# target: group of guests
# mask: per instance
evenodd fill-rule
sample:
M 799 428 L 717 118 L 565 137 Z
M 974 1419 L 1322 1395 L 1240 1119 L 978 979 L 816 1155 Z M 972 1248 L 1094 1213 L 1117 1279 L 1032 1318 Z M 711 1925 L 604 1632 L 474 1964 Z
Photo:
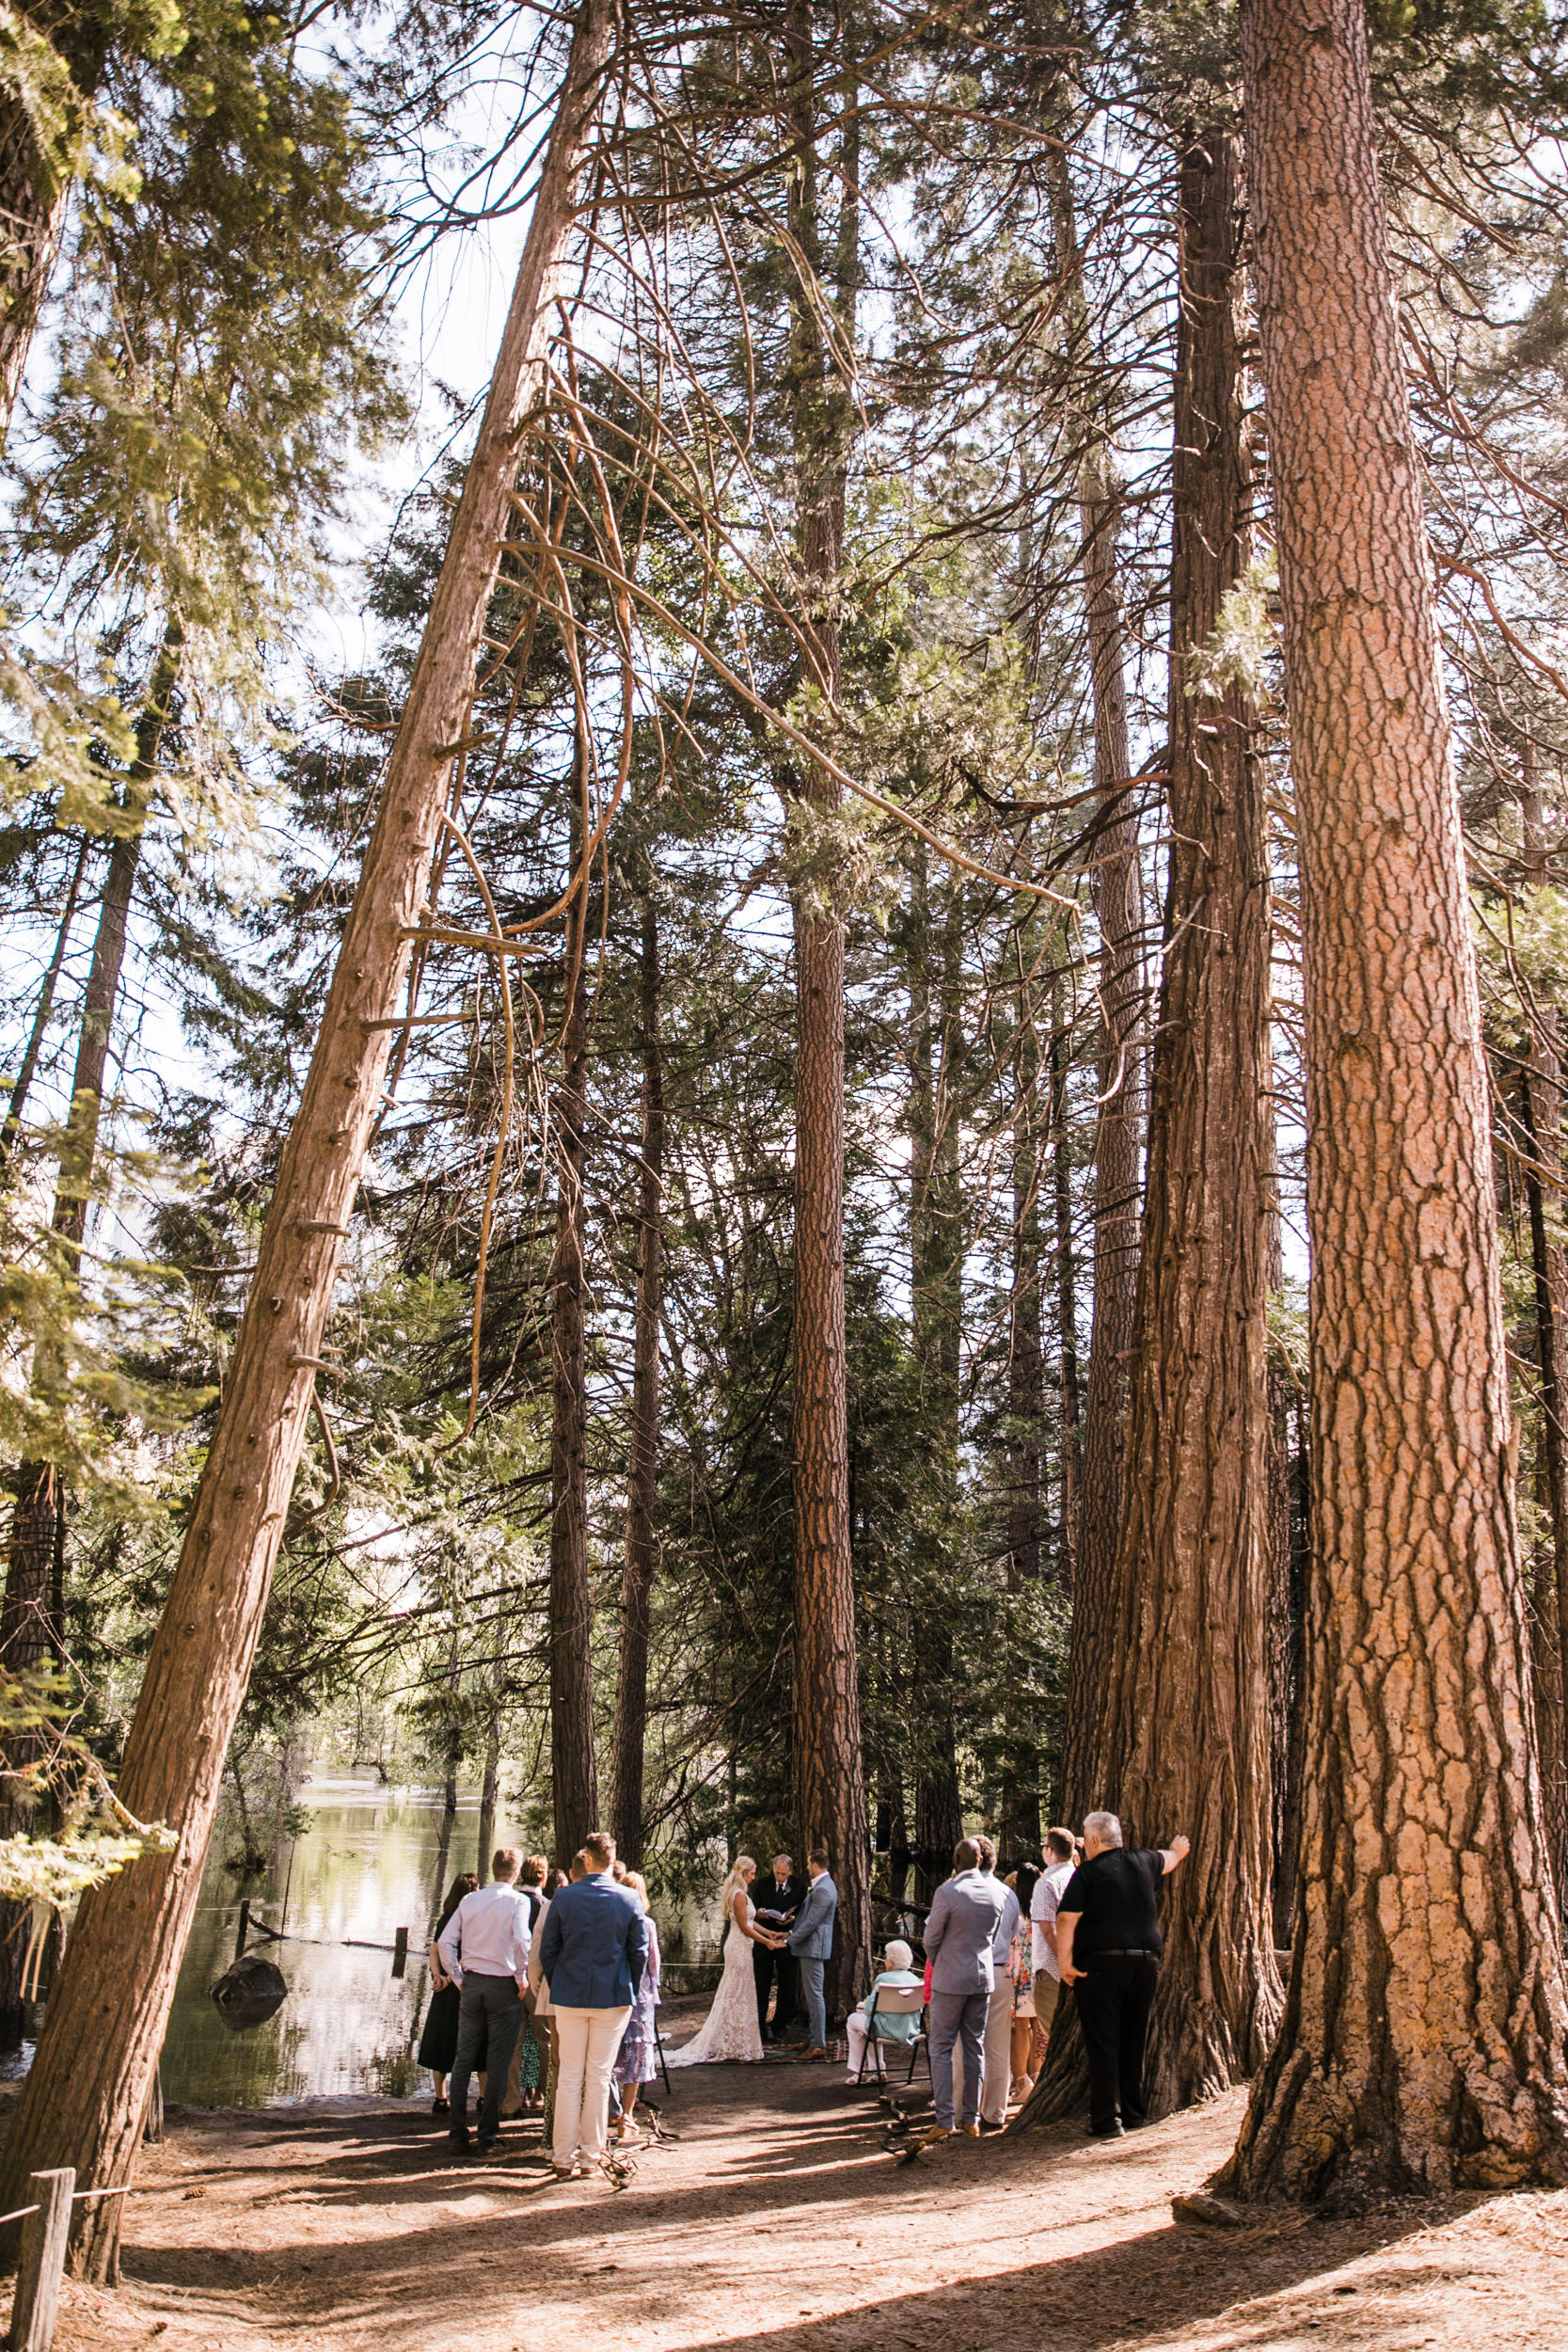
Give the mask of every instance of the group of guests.
M 924 1978 L 915 1972 L 911 1944 L 894 1938 L 870 1992 L 847 2021 L 850 2081 L 885 2070 L 890 2047 L 910 2046 L 926 2019 L 937 2141 L 1005 2129 L 1009 2104 L 1031 2091 L 1066 1988 L 1071 1988 L 1088 2060 L 1091 2134 L 1109 2138 L 1144 2124 L 1142 2064 L 1162 1947 L 1157 1903 L 1160 1883 L 1190 1851 L 1184 1836 L 1166 1849 L 1127 1851 L 1115 1815 L 1087 1815 L 1082 1847 L 1068 1828 L 1049 1831 L 1040 1861 L 1001 1879 L 992 1839 L 961 1838 L 926 1919 Z M 481 2074 L 478 2152 L 497 2147 L 502 2112 L 542 2104 L 546 2154 L 562 2179 L 602 2162 L 609 2134 L 634 2138 L 637 2095 L 658 2069 L 659 1944 L 641 1877 L 618 1864 L 612 1839 L 595 1831 L 564 1875 L 507 1847 L 496 1851 L 488 1887 L 467 1875 L 452 1885 L 432 1947 L 433 1997 L 418 2056 L 436 2074 L 436 2113 L 447 2115 L 452 2152 L 469 2153 L 469 2081 Z M 807 2058 L 828 2055 L 823 1983 L 838 1902 L 824 1851 L 813 1851 L 803 1890 L 783 1854 L 760 1889 L 751 1858 L 738 1856 L 723 1893 L 727 1930 L 721 1988 L 698 2035 L 668 2061 L 674 2065 L 762 2058 L 773 1974 L 780 1976 L 774 2030 L 786 2021 L 794 1989 L 784 1963 L 798 1969 L 809 2016 Z
M 498 2147 L 502 2112 L 543 2106 L 545 2151 L 558 2177 L 570 2178 L 603 2162 L 611 2122 L 618 2139 L 637 2137 L 634 2111 L 639 2090 L 657 2072 L 660 1956 L 643 1879 L 619 1866 L 610 1836 L 595 1831 L 576 1857 L 570 1872 L 546 1875 L 543 1859 L 502 1847 L 493 1855 L 491 1883 L 482 1888 L 470 1874 L 453 1883 L 430 1953 L 434 1990 L 418 2057 L 436 2076 L 435 2112 L 447 2116 L 449 2145 L 457 2156 L 473 2153 L 467 2115 L 471 2079 L 482 2078 L 477 2151 L 487 2155 Z
M 913 1974 L 911 1946 L 897 1938 L 887 1946 L 884 1968 L 847 2025 L 850 2080 L 862 2078 L 869 2049 L 880 2073 L 888 2045 L 910 2044 L 919 2025 L 910 1988 L 923 1985 L 935 2119 L 929 2141 L 1003 2130 L 1009 2103 L 1029 2095 L 1066 1986 L 1072 1990 L 1089 2071 L 1091 2135 L 1109 2138 L 1144 2125 L 1143 2057 L 1163 1946 L 1157 1905 L 1159 1884 L 1191 1850 L 1183 1835 L 1167 1849 L 1127 1850 L 1117 1816 L 1099 1811 L 1086 1817 L 1082 1846 L 1066 1827 L 1049 1831 L 1038 1872 L 1028 1865 L 1005 1882 L 996 1875 L 996 1849 L 990 1837 L 962 1838 L 955 1848 L 953 1874 L 937 1889 L 925 1927 L 925 1982 Z

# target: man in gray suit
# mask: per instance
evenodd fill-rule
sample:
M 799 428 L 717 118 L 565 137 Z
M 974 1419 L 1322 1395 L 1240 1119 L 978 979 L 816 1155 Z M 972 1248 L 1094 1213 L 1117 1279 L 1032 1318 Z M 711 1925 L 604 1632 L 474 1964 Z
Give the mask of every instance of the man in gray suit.
M 831 1953 L 838 1899 L 836 1888 L 829 1873 L 829 1856 L 823 1848 L 813 1849 L 808 1859 L 809 1890 L 788 1936 L 788 1949 L 796 1956 L 808 2014 L 808 2045 L 800 2055 L 804 2059 L 823 2059 L 828 2056 L 824 1979 L 826 1964 Z
M 930 2139 L 948 2139 L 955 2132 L 953 2075 L 955 2043 L 961 2043 L 963 2086 L 962 2132 L 977 2139 L 984 2082 L 984 2034 L 995 1977 L 993 1952 L 1009 1891 L 990 1873 L 981 1873 L 977 1844 L 965 1837 L 954 1849 L 954 1875 L 937 1889 L 925 1929 L 925 1950 L 932 1964 L 929 2050 L 936 2122 Z

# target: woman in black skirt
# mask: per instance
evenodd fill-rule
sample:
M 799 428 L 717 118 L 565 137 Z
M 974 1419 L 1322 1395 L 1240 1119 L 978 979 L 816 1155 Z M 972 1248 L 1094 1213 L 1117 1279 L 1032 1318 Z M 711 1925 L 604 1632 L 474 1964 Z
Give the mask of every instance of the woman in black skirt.
M 432 2113 L 442 2116 L 450 2110 L 446 2095 L 447 2078 L 455 2058 L 459 2023 L 460 1989 L 446 1974 L 438 1950 L 438 1939 L 464 1898 L 478 1889 L 478 1877 L 470 1872 L 458 1875 L 450 1888 L 432 1937 L 429 1964 L 434 1987 L 417 2054 L 417 2063 L 432 2071 L 436 2087 Z M 483 2070 L 484 2054 L 481 2052 L 478 2063 Z

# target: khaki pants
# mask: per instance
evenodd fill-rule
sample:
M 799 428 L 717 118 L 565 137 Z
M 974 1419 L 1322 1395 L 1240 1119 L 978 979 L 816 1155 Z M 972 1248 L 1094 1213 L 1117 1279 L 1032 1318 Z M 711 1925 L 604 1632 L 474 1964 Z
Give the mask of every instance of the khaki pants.
M 1049 2033 L 1062 1990 L 1060 1979 L 1042 1969 L 1034 1973 L 1034 1991 L 1037 2021 L 1045 2032 Z
M 980 2119 L 989 2123 L 1005 2124 L 1010 2083 L 1010 2042 L 1013 1988 L 1010 1978 L 998 1979 L 991 1992 L 983 2030 L 983 2073 Z M 961 2115 L 963 2105 L 964 2061 L 962 2042 L 953 2047 L 954 2112 Z
M 580 2155 L 590 2166 L 597 2163 L 604 2153 L 609 2115 L 610 2079 L 631 2010 L 629 2005 L 615 2009 L 552 2007 L 552 2037 L 558 2056 L 558 2078 L 551 2146 L 554 2164 L 568 2167 Z

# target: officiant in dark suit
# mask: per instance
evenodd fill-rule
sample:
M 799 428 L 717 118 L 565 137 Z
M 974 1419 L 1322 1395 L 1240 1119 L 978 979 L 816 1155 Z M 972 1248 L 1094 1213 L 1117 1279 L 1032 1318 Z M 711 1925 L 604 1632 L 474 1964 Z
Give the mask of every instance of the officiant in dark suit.
M 796 1960 L 786 1947 L 776 1950 L 755 1942 L 752 1949 L 762 2041 L 783 2041 L 798 2003 L 798 1972 Z M 807 1892 L 804 1883 L 794 1876 L 791 1857 L 783 1854 L 774 1857 L 769 1879 L 754 1881 L 752 1895 L 758 1927 L 783 1934 L 788 1931 Z M 768 2016 L 769 1997 L 776 1969 L 778 1992 L 775 2021 L 770 2038 Z

